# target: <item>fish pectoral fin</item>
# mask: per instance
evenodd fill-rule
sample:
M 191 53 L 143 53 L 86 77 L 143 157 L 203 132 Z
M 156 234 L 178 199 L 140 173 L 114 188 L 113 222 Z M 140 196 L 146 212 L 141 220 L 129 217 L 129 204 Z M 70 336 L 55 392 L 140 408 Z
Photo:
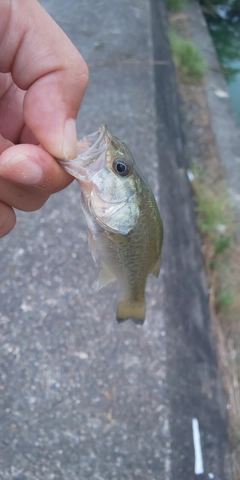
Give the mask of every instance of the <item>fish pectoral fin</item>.
M 155 265 L 151 273 L 151 275 L 155 276 L 154 277 L 158 278 L 160 272 L 161 264 L 161 256 L 160 256 Z
M 96 243 L 92 233 L 89 229 L 88 232 L 88 242 L 90 251 L 92 255 L 94 261 L 96 262 L 97 260 L 97 252 Z
M 129 237 L 126 235 L 116 233 L 109 233 L 108 231 L 107 236 L 108 238 L 118 245 L 124 245 L 129 242 Z
M 116 278 L 108 269 L 105 265 L 103 265 L 99 274 L 98 281 L 97 279 L 96 285 L 96 289 L 99 290 L 111 282 L 116 280 Z
M 132 319 L 135 323 L 141 325 L 144 323 L 146 310 L 146 306 L 145 299 L 141 300 L 143 301 L 133 301 L 127 300 L 125 301 L 123 300 L 118 303 L 117 312 L 117 322 L 120 323 L 128 319 Z

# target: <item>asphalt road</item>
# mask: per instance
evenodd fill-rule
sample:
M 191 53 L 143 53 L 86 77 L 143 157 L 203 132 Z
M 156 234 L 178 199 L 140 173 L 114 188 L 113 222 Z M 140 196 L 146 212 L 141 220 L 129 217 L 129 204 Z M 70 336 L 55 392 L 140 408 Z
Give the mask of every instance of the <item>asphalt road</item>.
M 231 480 L 226 423 L 226 406 L 216 360 L 215 346 L 209 324 L 208 294 L 193 211 L 191 192 L 185 170 L 185 157 L 176 83 L 167 41 L 165 16 L 162 2 L 155 0 L 80 0 L 42 0 L 43 5 L 71 38 L 90 66 L 91 81 L 79 117 L 79 136 L 96 130 L 101 123 L 106 123 L 112 133 L 126 142 L 145 174 L 158 200 L 165 227 L 162 273 L 158 281 L 150 278 L 147 287 L 147 320 L 142 328 L 129 321 L 119 325 L 114 321 L 118 290 L 114 284 L 96 294 L 92 286 L 98 272 L 88 251 L 86 226 L 80 207 L 78 186 L 75 182 L 65 191 L 53 196 L 38 213 L 17 213 L 18 221 L 15 231 L 0 241 L 0 375 L 0 480 L 131 480 L 191 480 L 195 478 Z M 192 429 L 193 417 L 200 430 L 201 448 Z

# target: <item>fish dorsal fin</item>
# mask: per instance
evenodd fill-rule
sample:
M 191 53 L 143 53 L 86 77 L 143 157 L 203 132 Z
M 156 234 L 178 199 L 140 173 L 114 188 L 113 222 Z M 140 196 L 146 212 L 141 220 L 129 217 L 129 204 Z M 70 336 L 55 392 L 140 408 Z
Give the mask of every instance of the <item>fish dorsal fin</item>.
M 158 278 L 161 266 L 161 256 L 160 256 L 155 265 L 151 273 L 151 275 L 152 275 L 157 278 Z
M 98 279 L 96 283 L 96 289 L 99 290 L 111 282 L 116 280 L 116 277 L 111 273 L 107 267 L 103 264 L 100 272 L 99 275 Z

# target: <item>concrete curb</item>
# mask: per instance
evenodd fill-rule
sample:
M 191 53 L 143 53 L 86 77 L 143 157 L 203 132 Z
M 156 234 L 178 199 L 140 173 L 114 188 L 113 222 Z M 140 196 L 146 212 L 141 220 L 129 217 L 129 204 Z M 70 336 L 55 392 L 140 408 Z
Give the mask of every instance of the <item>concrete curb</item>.
M 218 61 L 215 49 L 206 22 L 199 4 L 195 1 L 191 1 L 186 8 L 186 12 L 188 17 L 191 38 L 195 42 L 202 54 L 208 66 L 208 73 L 205 80 L 205 90 L 207 98 L 212 127 L 215 138 L 220 161 L 224 169 L 227 183 L 231 200 L 235 208 L 237 221 L 240 222 L 240 129 L 238 128 L 228 95 L 224 96 L 218 96 L 218 91 L 224 91 L 227 95 L 227 86 Z M 237 240 L 240 244 L 240 230 L 237 231 Z
M 162 308 L 166 319 L 167 364 L 170 389 L 168 394 L 170 411 L 169 426 L 171 441 L 170 463 L 171 467 L 171 479 L 187 480 L 193 477 L 193 472 L 199 478 L 213 478 L 220 480 L 232 478 L 227 430 L 226 406 L 216 356 L 215 340 L 212 335 L 208 299 L 208 292 L 203 261 L 200 251 L 199 235 L 195 220 L 193 200 L 186 173 L 185 145 L 182 128 L 182 121 L 179 103 L 178 87 L 167 35 L 167 19 L 163 1 L 151 0 L 152 11 L 156 108 L 157 118 L 156 126 L 159 161 L 159 188 L 160 204 L 167 207 L 162 211 L 165 233 L 162 276 L 164 284 L 163 294 L 164 299 Z M 197 419 L 200 431 L 203 465 L 202 470 L 194 469 L 194 453 L 192 441 L 192 420 Z

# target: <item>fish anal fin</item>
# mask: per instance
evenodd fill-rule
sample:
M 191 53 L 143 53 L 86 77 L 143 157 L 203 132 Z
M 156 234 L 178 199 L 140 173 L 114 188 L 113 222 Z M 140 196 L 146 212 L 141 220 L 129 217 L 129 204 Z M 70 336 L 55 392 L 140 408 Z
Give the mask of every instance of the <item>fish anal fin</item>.
M 96 289 L 99 290 L 111 282 L 116 280 L 116 278 L 109 270 L 105 265 L 103 265 L 100 271 L 98 279 L 96 283 Z
M 161 264 L 161 255 L 154 266 L 153 271 L 152 269 L 151 275 L 152 275 L 157 278 L 158 278 L 160 272 Z
M 97 252 L 96 243 L 93 235 L 91 231 L 92 230 L 88 230 L 88 239 L 89 249 L 95 262 L 97 261 Z
M 135 301 L 125 300 L 119 301 L 117 309 L 117 322 L 120 323 L 128 319 L 132 319 L 135 323 L 141 325 L 144 323 L 146 310 L 146 304 L 144 299 L 141 301 Z

